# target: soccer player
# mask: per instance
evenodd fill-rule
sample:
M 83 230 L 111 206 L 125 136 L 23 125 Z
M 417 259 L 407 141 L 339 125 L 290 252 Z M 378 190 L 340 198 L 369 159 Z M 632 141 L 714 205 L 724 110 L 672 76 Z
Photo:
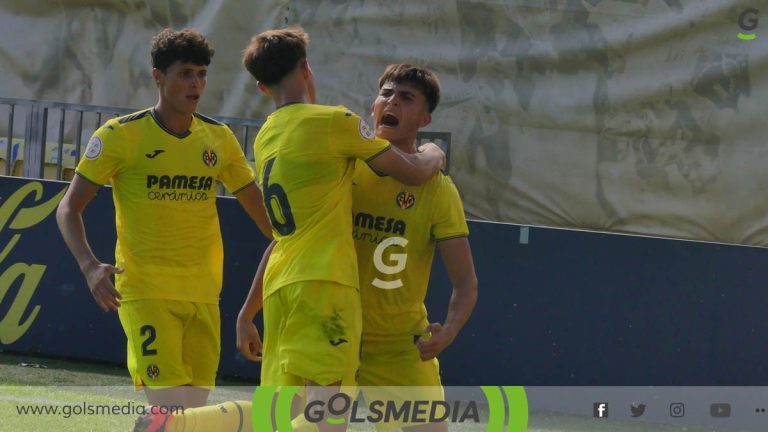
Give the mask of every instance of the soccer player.
M 353 211 L 355 248 L 357 252 L 363 313 L 362 357 L 358 384 L 364 388 L 364 396 L 373 400 L 444 400 L 436 356 L 451 344 L 471 314 L 477 299 L 477 283 L 461 199 L 455 186 L 449 177 L 440 173 L 421 186 L 407 186 L 390 177 L 380 175 L 363 164 L 358 163 L 353 180 Z M 437 76 L 428 69 L 407 64 L 397 64 L 388 66 L 379 80 L 379 93 L 372 106 L 376 135 L 389 141 L 403 152 L 415 153 L 417 131 L 431 122 L 431 114 L 439 103 L 440 86 Z M 424 302 L 436 244 L 453 286 L 446 321 L 429 323 Z M 419 426 L 418 430 L 448 430 L 445 422 Z M 419 387 L 402 392 L 364 387 L 405 386 Z
M 223 248 L 216 206 L 216 182 L 220 181 L 234 194 L 269 239 L 271 234 L 261 192 L 254 182 L 255 176 L 229 127 L 195 112 L 206 86 L 207 72 L 214 50 L 200 33 L 190 29 L 175 31 L 166 29 L 153 38 L 151 47 L 152 75 L 158 88 L 159 98 L 154 107 L 109 121 L 94 133 L 76 170 L 77 174 L 57 210 L 57 221 L 65 242 L 76 259 L 97 305 L 104 311 L 117 311 L 127 338 L 127 365 L 135 386 L 144 389 L 150 405 L 195 407 L 205 405 L 210 388 L 214 386 L 220 350 L 219 296 L 222 284 Z M 102 185 L 111 183 L 116 212 L 117 241 L 114 265 L 102 262 L 93 253 L 87 241 L 82 215 L 86 207 Z
M 307 60 L 308 36 L 299 27 L 265 32 L 254 37 L 244 56 L 244 65 L 257 81 L 261 91 L 272 97 L 277 108 L 268 118 L 255 140 L 254 151 L 258 175 L 276 241 L 265 269 L 263 294 L 265 335 L 261 379 L 261 385 L 307 385 L 307 401 L 326 400 L 342 385 L 354 385 L 359 364 L 359 349 L 362 320 L 359 300 L 357 262 L 352 238 L 351 199 L 352 177 L 356 160 L 363 160 L 374 169 L 410 184 L 423 184 L 443 166 L 445 155 L 435 144 L 423 146 L 420 153 L 405 153 L 376 137 L 364 120 L 343 107 L 332 107 L 315 104 L 314 76 Z M 323 422 L 320 429 L 335 430 L 344 427 Z

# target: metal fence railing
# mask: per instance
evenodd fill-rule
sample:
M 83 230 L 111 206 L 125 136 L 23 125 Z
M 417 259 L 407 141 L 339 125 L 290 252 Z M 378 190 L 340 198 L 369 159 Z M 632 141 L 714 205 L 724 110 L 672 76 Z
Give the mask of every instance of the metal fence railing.
M 75 168 L 90 137 L 107 119 L 135 112 L 135 109 L 0 97 L 0 174 L 33 178 L 61 180 L 71 180 Z M 217 116 L 211 117 L 229 126 L 237 138 L 249 161 L 254 161 L 252 142 L 263 123 L 263 119 L 251 119 Z M 417 138 L 419 144 L 429 141 L 433 141 L 442 147 L 450 161 L 451 134 L 447 132 L 420 132 Z M 219 188 L 218 192 L 224 195 L 224 188 Z
M 8 98 L 0 98 L 0 173 L 7 175 L 62 180 L 70 180 L 75 168 L 90 137 L 107 119 L 131 113 L 138 110 L 115 107 Z M 226 124 L 232 129 L 249 159 L 253 160 L 251 141 L 264 121 L 258 120 L 218 116 L 210 116 L 215 119 Z

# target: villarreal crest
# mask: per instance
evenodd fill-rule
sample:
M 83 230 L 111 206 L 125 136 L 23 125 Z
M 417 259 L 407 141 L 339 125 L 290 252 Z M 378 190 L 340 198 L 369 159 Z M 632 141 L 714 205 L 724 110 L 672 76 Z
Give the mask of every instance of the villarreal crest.
M 214 167 L 217 163 L 218 158 L 217 157 L 216 153 L 211 149 L 205 149 L 202 154 L 202 159 L 205 164 L 210 168 Z
M 398 194 L 396 198 L 396 203 L 401 209 L 405 210 L 410 208 L 414 205 L 416 200 L 415 195 L 407 191 L 403 191 Z

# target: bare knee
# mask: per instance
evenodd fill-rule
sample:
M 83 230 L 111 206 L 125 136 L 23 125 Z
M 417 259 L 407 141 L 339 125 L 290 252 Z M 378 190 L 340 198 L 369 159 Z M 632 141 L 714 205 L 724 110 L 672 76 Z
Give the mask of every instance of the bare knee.
M 344 432 L 347 428 L 347 422 L 351 405 L 351 398 L 347 395 L 337 396 L 341 394 L 341 380 L 326 386 L 323 386 L 311 380 L 306 380 L 306 402 L 308 407 L 311 404 L 320 407 L 324 407 L 322 419 L 316 424 L 317 428 L 320 432 Z

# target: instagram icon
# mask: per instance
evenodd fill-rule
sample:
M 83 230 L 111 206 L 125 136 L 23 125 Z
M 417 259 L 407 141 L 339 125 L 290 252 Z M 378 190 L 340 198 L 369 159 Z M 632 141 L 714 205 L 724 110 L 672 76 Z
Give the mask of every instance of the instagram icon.
M 677 402 L 675 403 L 670 404 L 670 416 L 673 417 L 677 418 L 684 417 L 685 413 L 685 406 L 682 402 Z

